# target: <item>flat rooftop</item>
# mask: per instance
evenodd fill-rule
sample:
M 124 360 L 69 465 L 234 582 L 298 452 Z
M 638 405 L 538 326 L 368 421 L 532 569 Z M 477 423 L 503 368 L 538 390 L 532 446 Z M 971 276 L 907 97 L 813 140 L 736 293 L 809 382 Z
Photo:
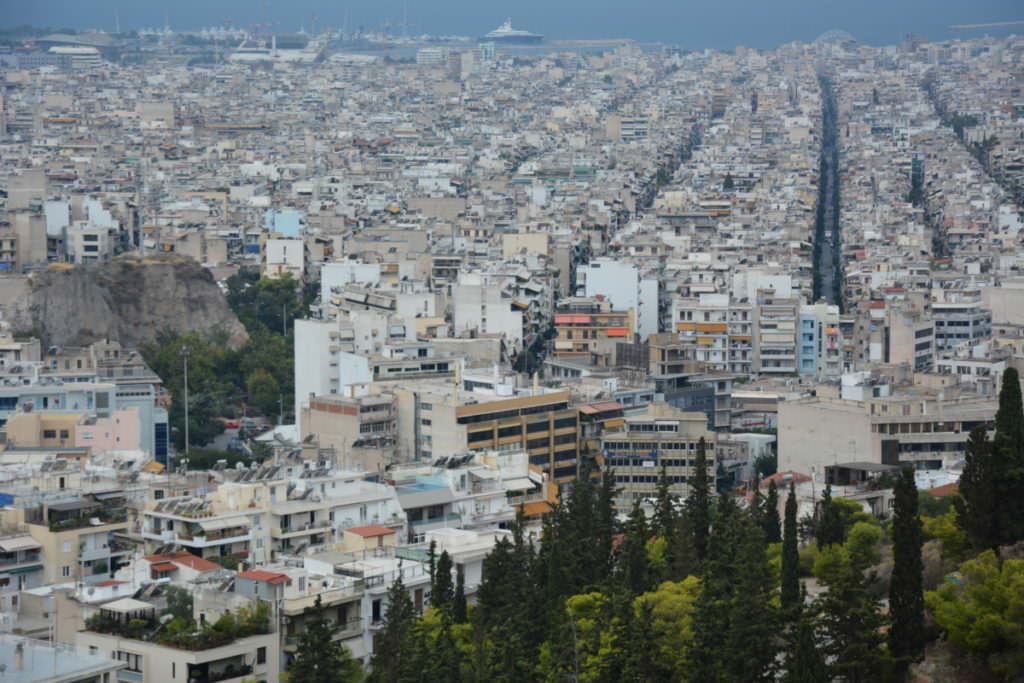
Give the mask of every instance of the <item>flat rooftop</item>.
M 125 664 L 98 654 L 88 654 L 68 645 L 51 643 L 9 634 L 0 634 L 0 662 L 6 663 L 6 669 L 2 676 L 3 683 L 69 683 L 122 668 Z M 20 644 L 22 650 L 21 667 L 17 667 L 16 650 Z

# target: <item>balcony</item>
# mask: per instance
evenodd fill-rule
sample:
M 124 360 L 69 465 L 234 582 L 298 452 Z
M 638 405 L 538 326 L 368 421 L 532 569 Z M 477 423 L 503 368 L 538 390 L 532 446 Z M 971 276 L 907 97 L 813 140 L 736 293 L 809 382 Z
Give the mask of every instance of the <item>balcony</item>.
M 417 529 L 425 526 L 442 524 L 447 525 L 455 525 L 461 523 L 461 518 L 460 514 L 451 513 L 443 515 L 437 517 L 419 520 L 410 522 L 413 528 Z
M 295 615 L 300 614 L 308 607 L 313 607 L 319 598 L 325 607 L 360 598 L 364 592 L 365 587 L 363 580 L 356 580 L 350 585 L 325 591 L 318 594 L 294 598 L 285 598 L 282 605 L 282 612 L 287 615 Z
M 332 640 L 336 641 L 341 640 L 345 640 L 363 635 L 364 627 L 363 619 L 360 617 L 355 617 L 339 624 L 331 623 L 336 630 L 332 633 Z M 297 648 L 301 640 L 301 634 L 289 634 L 285 640 L 285 651 L 294 652 Z

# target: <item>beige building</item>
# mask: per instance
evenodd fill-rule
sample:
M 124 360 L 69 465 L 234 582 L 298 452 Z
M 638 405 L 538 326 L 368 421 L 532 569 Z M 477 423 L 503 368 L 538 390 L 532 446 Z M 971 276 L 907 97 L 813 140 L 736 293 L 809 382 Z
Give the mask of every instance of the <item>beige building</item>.
M 793 471 L 815 476 L 823 483 L 825 466 L 856 462 L 887 464 L 911 463 L 919 469 L 938 469 L 948 467 L 964 457 L 965 445 L 971 430 L 992 420 L 998 407 L 996 401 L 989 398 L 945 398 L 922 392 L 906 392 L 887 397 L 869 398 L 863 401 L 815 398 L 781 402 L 778 409 L 779 471 Z
M 341 468 L 363 471 L 381 470 L 394 459 L 397 434 L 397 413 L 394 397 L 388 394 L 348 397 L 336 395 L 328 395 L 311 398 L 308 403 L 303 403 L 301 423 L 306 434 L 315 434 L 321 449 L 331 449 L 333 461 Z
M 605 463 L 614 473 L 620 492 L 615 504 L 622 511 L 630 509 L 635 500 L 655 497 L 659 477 L 664 466 L 674 494 L 685 497 L 689 492 L 688 483 L 694 474 L 694 464 L 700 438 L 705 440 L 709 477 L 715 477 L 715 433 L 707 429 L 707 416 L 702 412 L 684 412 L 666 403 L 652 403 L 642 413 L 625 417 L 623 427 L 604 433 L 601 438 L 601 447 Z
M 130 547 L 118 541 L 117 536 L 127 531 L 129 526 L 124 510 L 123 492 L 111 492 L 107 494 L 95 494 L 94 499 L 82 499 L 44 505 L 42 510 L 34 508 L 25 510 L 27 528 L 34 541 L 39 544 L 44 566 L 43 583 L 50 584 L 74 581 L 89 584 L 96 584 L 110 579 L 118 568 L 130 560 Z

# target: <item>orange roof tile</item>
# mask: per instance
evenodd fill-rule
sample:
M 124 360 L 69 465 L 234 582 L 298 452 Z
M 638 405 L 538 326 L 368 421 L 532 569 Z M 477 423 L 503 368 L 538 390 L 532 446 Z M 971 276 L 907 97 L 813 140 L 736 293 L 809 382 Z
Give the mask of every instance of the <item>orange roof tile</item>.
M 945 497 L 958 493 L 958 482 L 951 483 L 932 488 L 926 490 L 926 492 L 936 497 Z
M 194 555 L 187 551 L 179 551 L 174 553 L 147 556 L 143 558 L 150 563 L 172 562 L 179 565 L 183 565 L 200 572 L 211 571 L 222 568 L 220 566 L 210 561 Z
M 286 583 L 290 581 L 289 577 L 285 574 L 271 572 L 263 570 L 254 569 L 238 573 L 237 576 L 241 578 L 245 578 L 273 584 L 277 584 Z

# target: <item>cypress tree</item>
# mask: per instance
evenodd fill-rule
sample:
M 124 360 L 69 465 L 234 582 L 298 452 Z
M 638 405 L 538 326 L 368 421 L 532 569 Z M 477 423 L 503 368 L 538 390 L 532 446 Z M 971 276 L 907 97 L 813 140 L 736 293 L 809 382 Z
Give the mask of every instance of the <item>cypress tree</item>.
M 995 510 L 995 530 L 999 545 L 1011 545 L 1024 538 L 1024 496 L 1020 495 L 1024 487 L 1024 416 L 1019 377 L 1016 368 L 1009 368 L 1004 371 L 999 399 L 999 406 L 995 419 L 996 432 L 993 442 L 993 475 Z
M 785 507 L 785 517 L 782 552 L 781 585 L 781 604 L 784 609 L 792 609 L 799 605 L 800 599 L 798 535 L 797 524 L 797 504 L 794 485 L 791 481 L 790 488 Z
M 668 539 L 673 537 L 675 529 L 675 520 L 676 514 L 674 497 L 670 490 L 671 483 L 668 477 L 666 464 L 663 460 L 656 490 L 656 498 L 652 528 L 653 534 L 661 538 Z
M 447 550 L 443 550 L 437 562 L 434 574 L 433 584 L 431 588 L 431 604 L 450 614 L 455 591 L 452 580 L 453 563 Z
M 368 683 L 389 683 L 400 679 L 403 669 L 403 663 L 414 650 L 413 628 L 415 623 L 415 609 L 401 578 L 401 567 L 387 593 L 387 609 L 384 616 L 384 623 L 378 639 L 371 665 L 372 669 L 368 679 Z
M 813 621 L 808 615 L 802 615 L 799 619 L 795 631 L 793 643 L 786 661 L 785 672 L 783 679 L 784 683 L 821 683 L 830 680 L 828 669 L 822 656 L 816 639 Z
M 452 620 L 456 623 L 466 623 L 468 619 L 468 614 L 467 601 L 465 591 L 465 574 L 463 565 L 461 563 L 456 565 L 456 577 L 455 592 L 452 604 Z
M 596 564 L 595 573 L 603 583 L 610 577 L 612 568 L 612 555 L 613 539 L 616 529 L 616 516 L 614 506 L 614 501 L 618 494 L 614 473 L 610 467 L 606 467 L 602 473 L 596 499 L 594 534 L 592 542 L 594 549 L 593 560 Z
M 768 493 L 765 499 L 764 506 L 764 512 L 762 516 L 766 540 L 769 543 L 777 543 L 782 541 L 782 532 L 780 522 L 778 507 L 779 500 L 777 486 L 773 479 L 769 484 Z
M 711 499 L 705 438 L 701 437 L 698 443 L 694 465 L 694 474 L 691 480 L 689 493 L 686 500 L 685 507 L 686 512 L 693 536 L 693 546 L 695 558 L 698 563 L 703 562 L 707 554 L 710 519 L 710 511 Z
M 362 680 L 362 668 L 341 643 L 332 639 L 332 629 L 325 618 L 320 596 L 317 596 L 315 606 L 305 608 L 303 621 L 304 629 L 300 636 L 295 656 L 288 670 L 289 680 L 295 683 L 356 683 Z
M 973 547 L 979 551 L 996 547 L 998 542 L 995 478 L 992 444 L 988 438 L 986 426 L 979 426 L 971 431 L 966 446 L 965 464 L 958 486 L 960 495 L 953 501 L 957 511 L 957 522 L 966 533 Z
M 894 563 L 889 596 L 891 627 L 889 633 L 890 650 L 895 658 L 905 661 L 916 661 L 924 654 L 924 614 L 922 546 L 922 524 L 918 514 L 918 494 L 912 469 L 908 467 L 902 470 L 895 488 L 893 535 L 893 547 Z
M 1004 370 L 999 398 L 999 406 L 995 419 L 996 432 L 999 438 L 1003 440 L 1009 448 L 1012 459 L 1019 461 L 1024 455 L 1024 406 L 1021 393 L 1019 374 L 1015 368 L 1011 367 Z

